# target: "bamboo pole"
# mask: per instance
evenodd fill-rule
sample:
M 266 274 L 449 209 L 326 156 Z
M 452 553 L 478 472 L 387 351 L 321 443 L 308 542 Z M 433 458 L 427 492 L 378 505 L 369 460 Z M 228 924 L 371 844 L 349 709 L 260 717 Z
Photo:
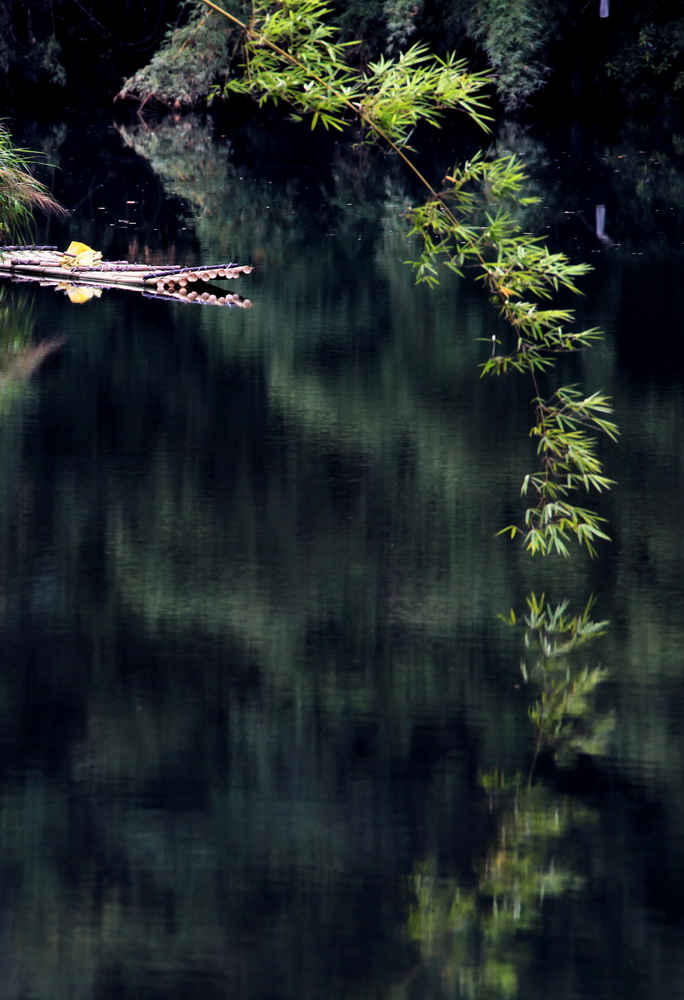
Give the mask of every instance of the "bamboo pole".
M 132 264 L 125 261 L 103 261 L 90 267 L 63 265 L 64 253 L 53 247 L 4 247 L 0 246 L 0 276 L 13 277 L 19 280 L 38 280 L 43 286 L 88 286 L 103 289 L 115 287 L 122 289 L 140 291 L 153 297 L 173 298 L 179 301 L 245 307 L 251 306 L 251 301 L 208 284 L 215 279 L 235 279 L 242 274 L 249 275 L 254 268 L 250 265 L 228 264 L 188 267 L 178 265 L 163 267 L 147 264 Z
M 241 274 L 248 274 L 253 269 L 247 265 L 230 268 L 213 268 L 209 270 L 193 270 L 180 268 L 162 273 L 133 265 L 118 269 L 102 266 L 94 268 L 78 268 L 64 267 L 59 264 L 34 261 L 30 262 L 6 261 L 0 259 L 0 273 L 52 278 L 77 282 L 90 282 L 104 279 L 111 284 L 130 282 L 151 285 L 174 283 L 185 284 L 199 282 L 206 283 L 219 277 L 234 278 Z

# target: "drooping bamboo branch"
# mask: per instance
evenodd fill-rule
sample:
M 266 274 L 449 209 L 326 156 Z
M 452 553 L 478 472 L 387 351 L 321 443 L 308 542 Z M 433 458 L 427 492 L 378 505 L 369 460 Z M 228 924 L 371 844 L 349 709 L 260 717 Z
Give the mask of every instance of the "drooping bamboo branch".
M 612 481 L 603 475 L 592 432 L 600 432 L 615 440 L 618 427 L 606 417 L 612 412 L 608 398 L 600 393 L 585 397 L 569 386 L 544 399 L 539 391 L 538 376 L 552 366 L 556 355 L 584 347 L 602 336 L 596 328 L 578 332 L 566 329 L 574 318 L 573 310 L 539 307 L 561 289 L 579 294 L 576 280 L 590 269 L 586 264 L 572 264 L 563 253 L 551 253 L 539 238 L 525 234 L 504 205 L 508 202 L 524 206 L 535 200 L 522 196 L 525 174 L 521 163 L 513 156 L 489 160 L 480 153 L 447 176 L 442 191 L 433 186 L 408 155 L 410 138 L 419 120 L 437 126 L 444 109 L 460 109 L 485 128 L 488 120 L 481 92 L 488 80 L 487 74 L 468 73 L 464 60 L 435 58 L 419 43 L 393 59 L 380 58 L 362 71 L 351 69 L 345 58 L 349 44 L 334 40 L 335 29 L 323 19 L 331 12 L 323 0 L 255 0 L 249 25 L 211 0 L 201 1 L 242 29 L 243 76 L 230 77 L 219 92 L 251 93 L 261 103 L 282 101 L 312 117 L 312 124 L 342 130 L 350 113 L 366 133 L 366 141 L 382 141 L 398 155 L 429 193 L 427 203 L 410 210 L 411 235 L 420 238 L 423 250 L 414 265 L 418 282 L 437 283 L 439 266 L 463 275 L 465 267 L 474 267 L 515 339 L 507 353 L 494 353 L 482 367 L 483 375 L 515 370 L 529 374 L 533 383 L 535 422 L 530 433 L 538 439 L 539 471 L 525 476 L 521 493 L 535 493 L 536 503 L 525 512 L 524 526 L 509 526 L 499 533 L 522 534 L 528 552 L 569 555 L 568 541 L 572 536 L 594 556 L 596 540 L 607 538 L 598 514 L 570 502 L 569 495 L 579 489 L 600 491 L 610 488 Z

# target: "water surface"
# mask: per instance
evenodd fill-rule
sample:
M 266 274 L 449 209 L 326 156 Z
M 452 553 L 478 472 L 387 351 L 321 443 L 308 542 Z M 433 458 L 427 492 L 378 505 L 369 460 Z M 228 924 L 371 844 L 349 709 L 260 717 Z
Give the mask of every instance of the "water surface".
M 604 344 L 560 367 L 563 380 L 611 392 L 622 433 L 620 444 L 603 449 L 608 472 L 619 484 L 602 503 L 614 539 L 596 559 L 533 561 L 495 531 L 521 516 L 520 482 L 531 466 L 529 387 L 523 380 L 477 378 L 498 320 L 473 284 L 450 277 L 434 292 L 413 286 L 401 212 L 417 196 L 394 165 L 339 145 L 315 162 L 301 134 L 265 124 L 222 137 L 201 120 L 190 118 L 153 127 L 87 128 L 76 122 L 31 135 L 61 162 L 54 187 L 73 213 L 67 224 L 45 226 L 39 241 L 61 245 L 76 237 L 116 258 L 193 264 L 228 259 L 257 265 L 239 287 L 254 303 L 249 310 L 178 305 L 114 290 L 79 306 L 53 289 L 3 282 L 2 333 L 13 367 L 4 382 L 0 436 L 0 530 L 2 977 L 7 998 L 103 997 L 391 998 L 674 998 L 682 995 L 682 813 L 683 399 L 677 292 L 684 240 L 681 159 L 675 147 L 654 154 L 645 139 L 548 138 L 510 130 L 498 142 L 523 152 L 542 200 L 527 220 L 560 247 L 596 264 L 579 307 L 582 322 L 606 329 Z M 517 802 L 482 791 L 482 773 L 528 774 L 534 745 L 528 710 L 537 693 L 521 675 L 522 636 L 498 619 L 533 590 L 580 610 L 593 592 L 608 631 L 582 655 L 609 671 L 591 706 L 613 721 L 601 748 L 580 769 L 539 777 L 534 794 Z M 460 155 L 459 138 L 435 158 Z

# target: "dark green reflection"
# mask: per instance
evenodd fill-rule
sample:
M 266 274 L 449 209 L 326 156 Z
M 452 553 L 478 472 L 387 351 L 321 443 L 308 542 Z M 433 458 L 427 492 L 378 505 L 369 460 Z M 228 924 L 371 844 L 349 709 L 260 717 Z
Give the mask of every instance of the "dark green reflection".
M 529 774 L 508 777 L 500 769 L 481 776 L 487 796 L 490 826 L 487 850 L 467 880 L 440 875 L 429 861 L 417 866 L 412 879 L 414 902 L 409 919 L 409 934 L 419 943 L 428 982 L 437 970 L 440 982 L 438 994 L 485 1000 L 530 995 L 529 979 L 545 911 L 553 900 L 586 890 L 585 879 L 573 856 L 578 832 L 590 830 L 600 822 L 596 805 L 585 805 L 574 796 L 557 791 L 548 780 L 549 768 L 576 771 L 581 760 L 585 770 L 591 757 L 605 750 L 605 738 L 614 720 L 596 714 L 592 694 L 606 676 L 604 669 L 578 661 L 578 652 L 605 632 L 607 623 L 590 619 L 591 601 L 580 614 L 569 615 L 567 601 L 555 606 L 531 593 L 521 622 L 512 611 L 508 623 L 521 626 L 523 651 L 521 669 L 525 684 L 533 686 L 537 696 L 528 710 L 533 734 Z M 547 781 L 540 781 L 540 772 L 547 771 Z
M 493 533 L 508 521 L 533 446 L 526 438 L 529 389 L 476 379 L 482 344 L 493 332 L 490 308 L 462 282 L 447 283 L 432 296 L 413 289 L 399 212 L 411 194 L 379 165 L 339 149 L 323 171 L 273 165 L 274 135 L 231 136 L 219 144 L 180 123 L 177 135 L 190 149 L 170 199 L 173 146 L 161 181 L 113 131 L 102 141 L 73 127 L 52 137 L 64 156 L 60 185 L 71 186 L 74 234 L 108 255 L 198 262 L 208 254 L 256 261 L 252 311 L 191 309 L 114 294 L 79 307 L 36 289 L 34 337 L 63 337 L 63 346 L 35 375 L 26 420 L 1 423 L 2 465 L 0 832 L 4 923 L 0 961 L 8 996 L 325 998 L 383 996 L 413 1000 L 508 995 L 534 1000 L 564 995 L 678 1000 L 681 993 L 682 793 L 682 387 L 675 339 L 661 351 L 661 332 L 622 302 L 629 293 L 676 315 L 676 281 L 662 283 L 662 270 L 602 256 L 589 295 L 610 335 L 585 372 L 563 367 L 564 381 L 597 380 L 619 401 L 623 439 L 609 469 L 621 486 L 606 502 L 616 540 L 595 564 L 534 564 Z M 542 689 L 524 686 L 518 667 L 521 639 L 495 616 L 530 593 L 564 594 L 580 610 L 586 589 L 595 589 L 611 628 L 600 640 L 608 678 L 569 729 L 569 767 L 543 754 L 530 792 L 525 787 L 535 746 L 528 710 Z M 604 699 L 616 713 L 615 726 L 599 758 L 588 740 Z M 540 190 L 560 211 L 575 206 L 551 169 Z M 524 775 L 519 786 L 482 791 L 479 774 Z M 579 649 L 572 676 L 588 665 Z M 589 789 L 579 761 L 589 758 Z
M 31 301 L 28 297 L 18 297 L 13 301 L 7 296 L 5 287 L 0 286 L 0 419 L 9 412 L 12 408 L 26 393 L 29 379 L 47 357 L 60 347 L 62 341 L 58 338 L 41 340 L 37 344 L 33 338 L 35 322 Z

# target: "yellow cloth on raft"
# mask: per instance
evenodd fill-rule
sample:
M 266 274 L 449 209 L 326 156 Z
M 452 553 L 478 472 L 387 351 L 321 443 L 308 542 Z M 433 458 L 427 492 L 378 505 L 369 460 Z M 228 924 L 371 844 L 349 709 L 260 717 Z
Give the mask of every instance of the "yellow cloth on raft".
M 99 264 L 102 260 L 102 252 L 94 250 L 81 242 L 76 241 L 72 241 L 60 261 L 61 266 L 68 267 L 91 267 Z

